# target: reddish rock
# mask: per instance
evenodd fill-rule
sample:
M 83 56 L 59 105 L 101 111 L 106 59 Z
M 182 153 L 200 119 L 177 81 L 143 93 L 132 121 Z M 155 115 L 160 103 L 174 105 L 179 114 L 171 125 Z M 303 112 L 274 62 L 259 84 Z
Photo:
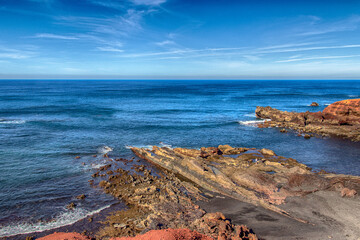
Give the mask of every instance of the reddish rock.
M 146 233 L 142 235 L 138 235 L 134 237 L 130 237 L 112 238 L 112 240 L 158 240 L 162 239 L 167 240 L 213 240 L 213 238 L 207 236 L 199 233 L 195 231 L 192 231 L 188 229 L 166 229 L 164 230 L 153 230 Z
M 324 109 L 323 112 L 300 112 L 302 113 L 282 111 L 269 107 L 256 107 L 256 116 L 265 119 L 269 119 L 272 121 L 266 121 L 265 123 L 259 124 L 259 127 L 271 127 L 288 128 L 302 132 L 313 133 L 324 136 L 334 136 L 349 139 L 353 141 L 360 141 L 360 99 L 354 99 L 350 100 L 345 100 L 333 103 Z
M 82 235 L 78 233 L 53 233 L 53 234 L 45 236 L 46 237 L 37 238 L 37 240 L 72 240 L 90 240 L 90 238 L 86 236 Z
M 357 194 L 356 190 L 347 188 L 343 188 L 341 191 L 341 196 L 344 197 L 353 197 Z

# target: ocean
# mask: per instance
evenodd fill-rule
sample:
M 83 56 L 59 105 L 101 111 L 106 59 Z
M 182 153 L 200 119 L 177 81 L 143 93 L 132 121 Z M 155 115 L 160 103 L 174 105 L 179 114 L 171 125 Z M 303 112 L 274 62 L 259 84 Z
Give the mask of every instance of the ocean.
M 308 140 L 291 133 L 280 133 L 278 129 L 260 129 L 253 126 L 258 120 L 254 114 L 256 106 L 269 106 L 288 111 L 320 111 L 333 102 L 345 99 L 360 98 L 360 81 L 175 81 L 99 81 L 67 81 L 1 80 L 0 88 L 0 237 L 17 234 L 45 230 L 69 224 L 107 207 L 116 202 L 112 197 L 104 194 L 100 189 L 91 187 L 88 182 L 98 167 L 105 164 L 101 155 L 106 152 L 105 145 L 114 149 L 109 156 L 129 158 L 134 157 L 127 146 L 145 146 L 166 144 L 176 147 L 187 147 L 196 148 L 226 144 L 238 147 L 251 147 L 272 149 L 279 155 L 293 158 L 308 165 L 316 170 L 323 169 L 330 172 L 360 175 L 360 144 L 345 140 L 331 138 L 327 139 L 313 138 Z M 79 201 L 76 210 L 69 210 L 65 207 L 79 194 L 87 194 L 85 201 Z M 308 106 L 314 101 L 320 103 L 319 107 Z

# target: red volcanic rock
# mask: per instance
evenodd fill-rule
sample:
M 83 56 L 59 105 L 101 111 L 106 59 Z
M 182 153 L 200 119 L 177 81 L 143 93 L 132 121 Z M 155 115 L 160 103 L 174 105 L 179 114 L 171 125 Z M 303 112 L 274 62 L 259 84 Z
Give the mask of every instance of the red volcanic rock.
M 82 235 L 78 233 L 53 233 L 53 234 L 45 236 L 46 237 L 37 238 L 37 240 L 72 240 L 90 240 L 90 238 L 86 236 Z
M 110 240 L 213 240 L 212 238 L 194 231 L 192 231 L 188 229 L 167 229 L 163 230 L 153 230 L 146 233 L 142 235 L 138 235 L 134 237 L 129 237 L 113 238 Z
M 331 115 L 336 117 L 343 121 L 339 123 L 348 124 L 360 124 L 360 99 L 352 99 L 350 100 L 345 100 L 336 102 L 330 105 L 323 110 L 323 113 L 324 117 Z
M 272 127 L 289 128 L 300 132 L 301 133 L 313 133 L 324 136 L 334 136 L 349 139 L 353 141 L 360 141 L 360 99 L 353 99 L 349 100 L 345 100 L 333 103 L 324 109 L 323 112 L 300 112 L 302 113 L 282 111 L 269 107 L 256 107 L 256 116 L 265 119 L 269 119 L 272 121 L 266 121 L 265 123 L 259 124 L 259 127 Z

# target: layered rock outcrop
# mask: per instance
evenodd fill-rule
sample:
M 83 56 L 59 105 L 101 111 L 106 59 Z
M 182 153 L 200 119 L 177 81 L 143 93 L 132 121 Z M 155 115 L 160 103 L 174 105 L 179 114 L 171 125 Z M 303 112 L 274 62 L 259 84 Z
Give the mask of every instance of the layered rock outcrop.
M 257 240 L 256 235 L 249 229 L 245 226 L 232 224 L 230 220 L 226 219 L 222 213 L 207 213 L 192 201 L 195 200 L 205 200 L 198 188 L 188 182 L 182 181 L 171 172 L 165 170 L 157 173 L 154 173 L 143 165 L 133 164 L 132 170 L 126 170 L 119 168 L 107 173 L 106 176 L 107 180 L 100 181 L 99 185 L 108 193 L 123 201 L 128 205 L 128 209 L 116 212 L 108 217 L 104 227 L 98 232 L 97 237 L 101 239 L 112 237 L 133 236 L 147 232 L 151 230 L 174 229 L 185 228 L 210 237 L 202 239 L 225 239 L 248 240 Z M 95 175 L 95 179 L 101 177 L 102 173 Z M 182 238 L 185 239 L 193 239 L 191 238 Z M 123 159 L 122 161 L 130 161 Z
M 294 159 L 277 156 L 273 151 L 265 149 L 233 148 L 227 145 L 216 147 L 196 149 L 170 148 L 153 146 L 152 150 L 141 148 L 132 148 L 132 150 L 137 156 L 185 178 L 205 189 L 225 195 L 236 199 L 265 207 L 281 214 L 289 216 L 287 212 L 281 209 L 278 205 L 282 204 L 288 197 L 297 196 L 301 196 L 318 191 L 325 190 L 341 191 L 345 188 L 351 189 L 355 191 L 359 191 L 360 183 L 360 178 L 352 176 L 341 176 L 329 174 L 322 172 L 316 173 L 312 171 L 306 165 L 299 163 Z M 302 221 L 295 216 L 290 216 L 295 219 Z
M 257 107 L 255 112 L 257 117 L 270 120 L 259 124 L 258 127 L 272 127 L 289 128 L 297 131 L 300 133 L 313 133 L 322 136 L 334 136 L 351 140 L 356 142 L 360 141 L 360 99 L 354 99 L 350 100 L 345 100 L 333 103 L 327 107 L 321 112 L 300 112 L 302 113 L 282 111 L 269 107 Z

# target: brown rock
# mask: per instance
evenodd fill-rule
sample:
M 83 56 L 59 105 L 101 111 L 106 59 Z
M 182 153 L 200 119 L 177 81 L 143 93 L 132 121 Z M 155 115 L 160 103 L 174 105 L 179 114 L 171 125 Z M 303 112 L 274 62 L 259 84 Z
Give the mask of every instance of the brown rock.
M 353 99 L 351 100 L 345 100 L 333 103 L 324 109 L 323 112 L 304 112 L 300 113 L 292 112 L 282 111 L 268 107 L 257 107 L 255 112 L 257 117 L 265 119 L 270 119 L 272 120 L 258 125 L 261 127 L 274 127 L 289 128 L 301 132 L 313 133 L 324 136 L 331 136 L 349 139 L 353 141 L 360 141 L 360 99 Z
M 87 198 L 86 197 L 86 195 L 84 194 L 82 194 L 76 197 L 76 198 L 80 200 Z
M 347 188 L 343 188 L 341 191 L 341 197 L 353 197 L 357 194 L 356 190 Z
M 313 102 L 309 105 L 311 106 L 315 106 L 316 107 L 320 105 L 316 102 Z
M 65 207 L 70 210 L 71 210 L 75 208 L 76 206 L 77 205 L 73 202 L 72 202 Z

